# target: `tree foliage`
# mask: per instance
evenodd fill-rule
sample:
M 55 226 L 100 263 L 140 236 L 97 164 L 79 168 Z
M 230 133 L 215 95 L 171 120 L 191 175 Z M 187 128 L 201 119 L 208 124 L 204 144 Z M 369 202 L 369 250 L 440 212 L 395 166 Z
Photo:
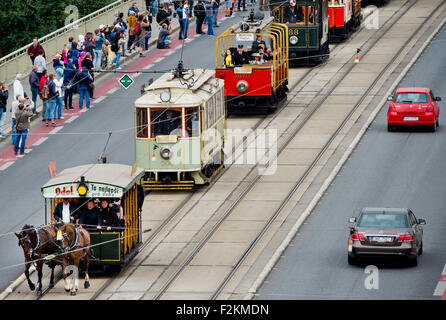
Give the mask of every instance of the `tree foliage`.
M 0 57 L 8 54 L 32 42 L 32 38 L 36 37 L 40 38 L 64 26 L 66 18 L 70 15 L 70 10 L 66 14 L 65 9 L 71 5 L 78 7 L 79 18 L 89 14 L 115 1 L 116 0 L 1 0 L 0 19 Z

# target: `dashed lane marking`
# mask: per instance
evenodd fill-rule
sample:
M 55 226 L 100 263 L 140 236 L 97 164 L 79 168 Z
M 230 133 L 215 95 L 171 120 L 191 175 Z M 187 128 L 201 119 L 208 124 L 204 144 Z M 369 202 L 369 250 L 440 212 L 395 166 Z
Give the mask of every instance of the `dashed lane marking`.
M 153 64 L 151 64 L 147 65 L 147 66 L 142 69 L 145 70 L 149 69 L 153 67 Z
M 105 99 L 106 97 L 107 96 L 102 96 L 98 98 L 94 101 L 93 100 L 93 104 L 95 104 L 99 103 Z
M 40 145 L 48 139 L 48 137 L 42 137 L 42 138 L 38 140 L 38 141 L 33 144 L 33 146 L 38 146 Z
M 50 135 L 52 135 L 56 133 L 62 129 L 63 129 L 63 126 L 58 126 L 60 127 L 57 127 L 48 133 Z
M 438 282 L 433 294 L 435 296 L 441 296 L 442 301 L 443 300 L 446 300 L 446 264 L 445 266 L 440 277 L 440 278 L 439 282 Z
M 106 93 L 107 94 L 112 94 L 116 92 L 119 88 L 120 87 L 115 87 L 113 88 Z
M 72 122 L 80 116 L 73 116 L 71 117 L 69 117 L 71 118 L 67 120 L 63 123 L 71 123 Z
M 153 63 L 158 63 L 164 59 L 164 56 L 163 56 L 159 58 L 154 61 Z
M 4 165 L 0 167 L 0 171 L 4 171 L 5 170 L 15 162 L 12 161 L 10 162 L 8 162 L 4 164 Z

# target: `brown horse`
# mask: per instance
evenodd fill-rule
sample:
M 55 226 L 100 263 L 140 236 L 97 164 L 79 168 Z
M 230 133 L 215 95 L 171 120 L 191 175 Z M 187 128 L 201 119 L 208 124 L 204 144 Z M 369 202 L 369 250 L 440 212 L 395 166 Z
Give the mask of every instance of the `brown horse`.
M 90 248 L 90 237 L 88 232 L 81 226 L 76 226 L 72 224 L 63 224 L 59 229 L 62 234 L 62 242 L 61 240 L 63 267 L 63 275 L 65 291 L 70 291 L 70 286 L 66 279 L 67 277 L 66 270 L 67 266 L 74 266 L 76 273 L 79 269 L 80 260 L 84 258 L 85 276 L 84 288 L 89 288 L 90 286 L 88 272 Z M 76 291 L 78 288 L 78 279 L 76 274 L 71 288 L 71 295 L 76 295 Z
M 20 233 L 15 233 L 15 234 L 19 240 L 18 245 L 22 247 L 25 258 L 25 274 L 29 286 L 32 291 L 35 290 L 35 286 L 30 279 L 29 274 L 29 269 L 32 263 L 36 263 L 36 268 L 38 275 L 38 287 L 37 294 L 42 295 L 42 270 L 45 259 L 44 259 L 47 255 L 51 255 L 57 253 L 56 236 L 56 231 L 52 226 L 34 227 L 30 225 L 25 225 Z M 52 261 L 49 265 L 51 269 L 50 287 L 54 287 L 54 269 L 56 264 Z

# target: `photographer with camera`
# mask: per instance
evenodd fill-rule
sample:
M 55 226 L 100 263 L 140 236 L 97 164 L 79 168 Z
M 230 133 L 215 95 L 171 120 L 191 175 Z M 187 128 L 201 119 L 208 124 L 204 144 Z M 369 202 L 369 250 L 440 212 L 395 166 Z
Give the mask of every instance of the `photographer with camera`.
M 107 42 L 107 41 L 103 32 L 102 34 L 99 29 L 95 29 L 95 42 L 94 59 L 94 63 L 93 61 L 95 71 L 100 71 L 101 69 L 101 63 L 103 51 L 103 44 Z
M 15 113 L 15 117 L 16 121 L 15 125 L 13 129 L 15 131 L 16 137 L 14 147 L 14 154 L 17 155 L 19 150 L 19 144 L 20 146 L 20 155 L 24 155 L 26 140 L 28 132 L 30 125 L 29 120 L 31 116 L 32 118 L 33 113 L 32 108 L 32 101 L 28 98 L 23 99 L 21 96 L 19 101 L 23 101 L 24 103 L 18 103 L 18 109 Z

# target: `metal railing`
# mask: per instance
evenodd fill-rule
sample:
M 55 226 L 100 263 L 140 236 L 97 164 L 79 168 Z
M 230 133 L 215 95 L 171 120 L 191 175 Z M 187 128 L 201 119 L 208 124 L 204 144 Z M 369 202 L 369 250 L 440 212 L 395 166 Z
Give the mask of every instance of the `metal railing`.
M 115 18 L 116 12 L 123 12 L 125 20 L 127 17 L 127 12 L 133 2 L 136 2 L 140 11 L 145 10 L 145 0 L 118 0 L 59 29 L 39 39 L 39 42 L 44 48 L 48 65 L 52 64 L 52 60 L 57 53 L 61 53 L 64 45 L 68 42 L 68 38 L 71 36 L 77 41 L 79 34 L 85 35 L 88 32 L 92 32 L 102 24 L 112 24 Z M 9 83 L 13 81 L 16 74 L 20 73 L 24 75 L 28 75 L 32 68 L 31 60 L 27 53 L 28 49 L 31 43 L 11 53 L 0 59 L 0 82 L 5 82 Z

